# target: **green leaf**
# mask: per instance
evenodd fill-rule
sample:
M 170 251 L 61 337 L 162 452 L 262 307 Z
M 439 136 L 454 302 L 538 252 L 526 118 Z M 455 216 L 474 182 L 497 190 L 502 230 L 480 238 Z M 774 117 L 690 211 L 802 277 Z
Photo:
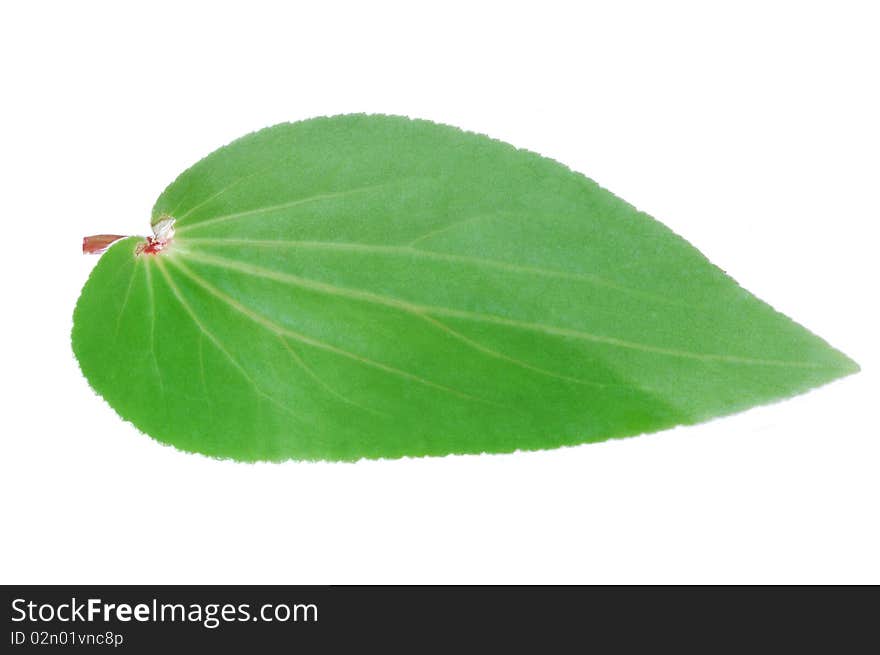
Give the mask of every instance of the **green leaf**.
M 74 316 L 73 347 L 87 380 L 122 417 L 158 440 L 185 450 L 241 460 L 327 459 L 332 460 L 541 449 L 639 434 L 706 420 L 795 394 L 858 370 L 857 364 L 744 290 L 673 232 L 586 178 L 553 161 L 482 136 L 434 123 L 387 116 L 346 115 L 275 126 L 239 139 L 198 162 L 164 190 L 152 213 L 161 234 L 148 245 L 135 238 L 118 241 L 102 256 L 82 292 Z

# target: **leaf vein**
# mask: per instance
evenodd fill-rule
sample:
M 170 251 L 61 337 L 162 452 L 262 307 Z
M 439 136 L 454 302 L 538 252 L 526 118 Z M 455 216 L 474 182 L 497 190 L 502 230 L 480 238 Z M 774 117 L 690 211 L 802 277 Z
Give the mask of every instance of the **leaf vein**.
M 369 253 L 408 255 L 452 263 L 469 263 L 520 274 L 530 274 L 563 279 L 575 280 L 619 291 L 626 294 L 670 305 L 687 306 L 685 303 L 627 287 L 593 274 L 576 273 L 538 267 L 520 265 L 493 259 L 419 249 L 408 246 L 385 246 L 345 242 L 300 241 L 292 240 L 260 240 L 225 238 L 187 238 L 185 243 L 199 245 L 238 245 L 260 247 L 298 247 L 309 249 L 345 250 Z
M 405 244 L 407 247 L 411 247 L 420 242 L 431 239 L 436 236 L 459 227 L 463 225 L 468 224 L 494 216 L 494 214 L 478 214 L 473 216 L 452 222 L 442 227 L 431 230 L 412 240 Z
M 529 364 L 524 361 L 487 347 L 448 326 L 440 320 L 424 314 L 418 313 L 416 315 L 453 337 L 461 341 L 470 347 L 486 355 L 508 362 L 525 369 L 539 373 L 546 376 L 569 382 L 600 388 L 605 388 L 624 385 L 611 385 L 563 375 Z
M 526 330 L 609 345 L 616 347 L 667 356 L 704 361 L 713 361 L 743 364 L 801 368 L 822 368 L 817 363 L 757 358 L 696 352 L 647 344 L 601 335 L 579 330 L 508 318 L 495 315 L 437 306 L 415 304 L 404 300 L 357 289 L 352 289 L 238 262 L 219 257 L 205 255 L 200 253 L 187 252 L 186 256 L 197 261 L 250 275 L 329 294 L 396 308 L 403 311 L 445 316 L 501 325 Z
M 281 326 L 265 316 L 243 305 L 218 289 L 193 272 L 179 261 L 174 261 L 173 265 L 194 282 L 219 299 L 234 309 L 275 334 L 289 337 L 304 344 L 343 356 L 358 362 L 378 369 L 466 399 L 491 405 L 498 405 L 498 403 L 478 397 L 448 386 L 440 384 L 401 369 L 365 357 Z
M 132 289 L 136 271 L 136 263 L 132 267 L 130 276 L 122 304 L 118 313 L 114 333 L 114 337 L 118 337 L 119 328 L 120 328 L 121 321 L 125 313 Z
M 323 200 L 343 197 L 366 191 L 378 189 L 388 186 L 388 182 L 383 184 L 373 185 L 342 191 L 322 193 L 278 204 L 241 211 L 214 217 L 189 225 L 185 225 L 176 230 L 179 234 L 223 222 L 256 216 Z
M 197 210 L 210 202 L 223 195 L 236 186 L 241 183 L 265 172 L 275 167 L 275 162 L 273 164 L 262 168 L 249 174 L 238 177 L 229 184 L 222 188 L 205 199 L 197 203 L 182 214 L 177 215 L 179 208 L 169 214 L 176 218 L 178 222 L 183 220 Z
M 149 325 L 150 351 L 152 360 L 152 364 L 159 384 L 160 396 L 165 398 L 165 390 L 164 381 L 156 352 L 155 329 L 156 315 L 156 310 L 155 295 L 151 271 L 148 264 L 144 268 L 149 307 L 150 320 Z
M 230 362 L 236 369 L 250 384 L 256 394 L 270 402 L 301 422 L 302 418 L 288 407 L 269 394 L 265 392 L 234 356 L 229 352 L 220 339 L 211 332 L 198 317 L 190 305 L 185 299 L 177 285 L 173 282 L 170 273 L 166 271 L 161 261 L 156 261 L 159 269 L 180 304 L 199 329 Z
M 348 404 L 370 413 L 378 415 L 388 415 L 383 412 L 366 407 L 352 400 L 334 389 L 327 383 L 314 371 L 312 367 L 308 366 L 300 354 L 294 349 L 285 336 L 278 335 L 281 342 L 299 367 L 305 372 L 326 392 L 341 402 Z

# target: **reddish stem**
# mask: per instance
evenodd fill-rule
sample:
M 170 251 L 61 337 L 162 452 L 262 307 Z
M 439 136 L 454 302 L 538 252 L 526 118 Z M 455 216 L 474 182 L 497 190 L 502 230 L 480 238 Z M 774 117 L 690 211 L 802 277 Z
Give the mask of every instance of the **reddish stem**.
M 126 237 L 123 235 L 102 234 L 84 237 L 82 245 L 83 254 L 98 254 L 102 253 L 113 243 Z

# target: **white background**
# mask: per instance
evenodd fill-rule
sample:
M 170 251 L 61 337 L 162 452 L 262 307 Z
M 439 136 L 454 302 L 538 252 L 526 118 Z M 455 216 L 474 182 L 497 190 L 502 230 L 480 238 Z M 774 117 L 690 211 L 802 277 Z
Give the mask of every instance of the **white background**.
M 880 582 L 877 269 L 880 156 L 880 23 L 869 2 L 588 3 L 351 3 L 267 4 L 251 1 L 232 7 L 219 3 L 7 2 L 0 11 L 0 169 L 2 210 L 2 413 L 0 583 L 728 582 Z M 353 111 L 394 113 L 432 119 L 488 134 L 566 162 L 672 227 L 748 288 L 858 360 L 862 373 L 794 399 L 703 425 L 620 441 L 544 452 L 331 464 L 244 465 L 185 454 L 160 445 L 117 417 L 83 380 L 70 350 L 71 311 L 95 258 L 80 255 L 81 236 L 101 232 L 145 235 L 153 199 L 179 172 L 221 144 L 275 122 Z

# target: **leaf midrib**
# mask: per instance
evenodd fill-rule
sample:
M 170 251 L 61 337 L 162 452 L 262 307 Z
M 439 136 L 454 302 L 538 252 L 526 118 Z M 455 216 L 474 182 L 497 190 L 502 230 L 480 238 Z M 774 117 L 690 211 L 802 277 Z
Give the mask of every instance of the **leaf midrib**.
M 221 291 L 199 276 L 181 262 L 169 260 L 181 272 L 208 293 L 277 336 L 292 338 L 304 344 L 342 356 L 372 367 L 472 401 L 499 406 L 495 401 L 488 400 L 433 381 L 403 370 L 343 349 L 323 341 L 289 329 L 254 311 Z M 222 344 L 201 322 L 197 322 L 197 327 L 222 348 Z M 178 289 L 176 294 L 181 303 L 185 302 Z M 170 280 L 170 276 L 161 263 L 160 268 Z M 198 320 L 192 310 L 186 307 L 194 320 Z M 224 353 L 229 356 L 224 346 Z
M 658 346 L 600 335 L 584 331 L 502 317 L 496 315 L 431 305 L 421 305 L 393 297 L 357 289 L 343 287 L 228 259 L 187 250 L 178 250 L 175 256 L 254 276 L 337 296 L 390 307 L 406 312 L 436 316 L 443 316 L 499 325 L 564 337 L 600 343 L 616 347 L 667 356 L 703 361 L 779 367 L 818 369 L 830 368 L 819 363 L 746 357 L 711 353 L 704 353 Z
M 535 275 L 583 282 L 611 289 L 636 297 L 675 306 L 689 306 L 687 303 L 666 298 L 652 293 L 629 288 L 595 274 L 576 273 L 534 266 L 521 265 L 494 259 L 414 248 L 410 245 L 392 246 L 347 242 L 300 240 L 270 240 L 227 238 L 190 237 L 183 241 L 184 245 L 237 245 L 249 247 L 274 248 L 295 248 L 360 252 L 372 254 L 407 255 L 451 263 L 467 263 L 519 274 Z

